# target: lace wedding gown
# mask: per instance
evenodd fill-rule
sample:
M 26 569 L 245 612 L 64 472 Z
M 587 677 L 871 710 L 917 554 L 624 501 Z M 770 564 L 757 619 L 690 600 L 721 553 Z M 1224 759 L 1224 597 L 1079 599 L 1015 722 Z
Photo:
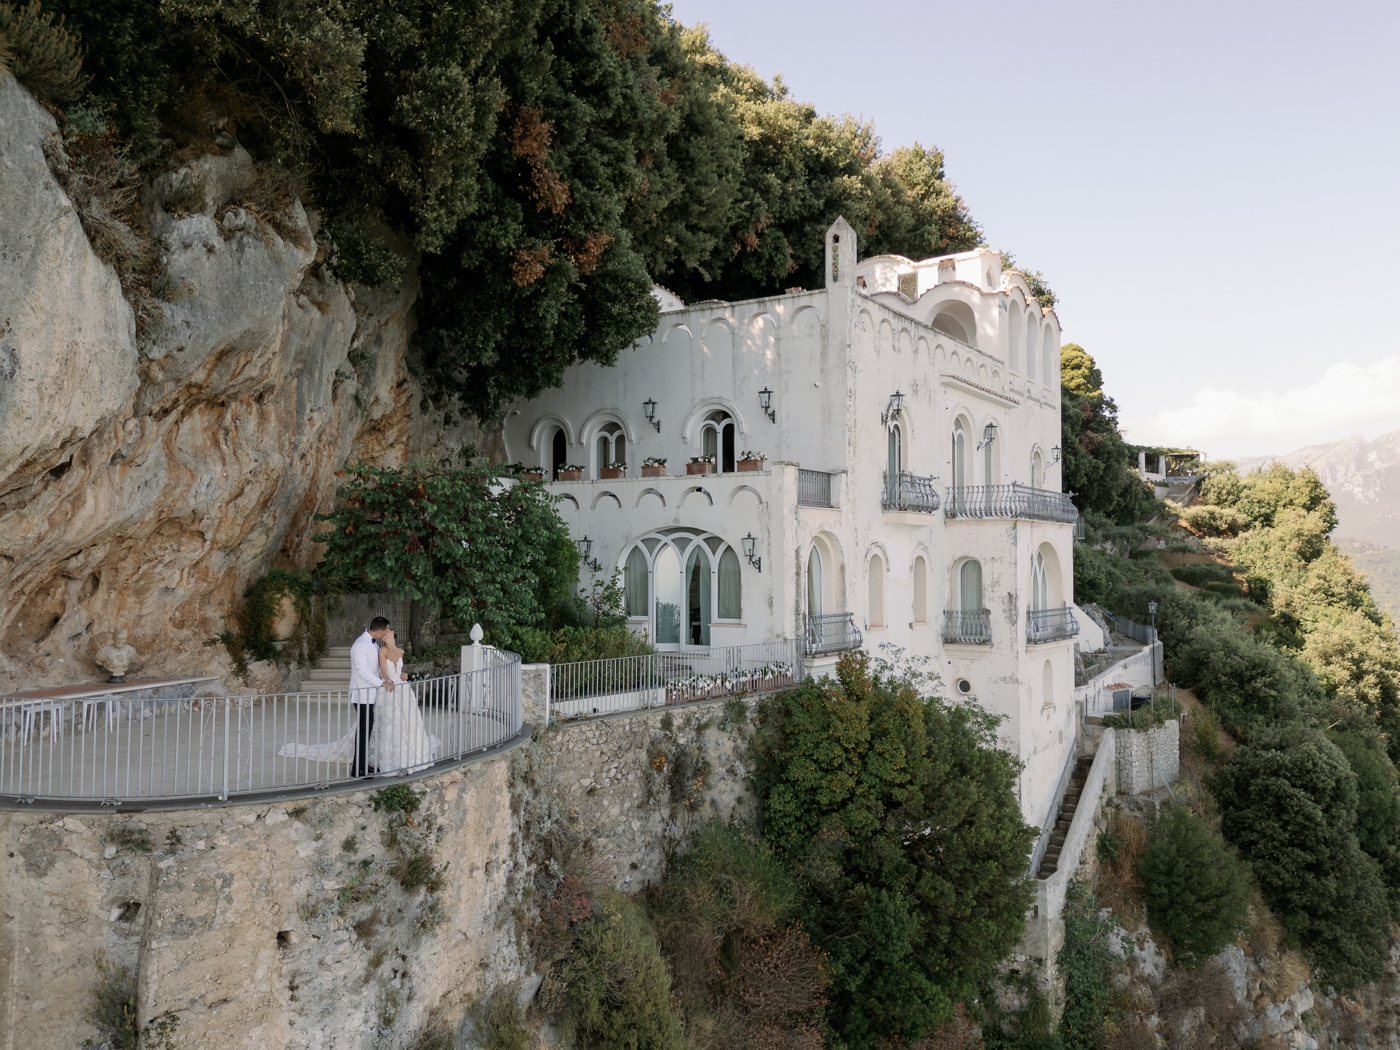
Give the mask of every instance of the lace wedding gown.
M 372 740 L 374 762 L 382 774 L 390 775 L 416 772 L 431 765 L 441 749 L 441 741 L 427 732 L 416 694 L 407 682 L 397 682 L 390 695 L 382 695 L 376 705 L 376 720 Z M 390 679 L 399 679 L 403 664 L 401 658 L 396 661 L 386 661 Z

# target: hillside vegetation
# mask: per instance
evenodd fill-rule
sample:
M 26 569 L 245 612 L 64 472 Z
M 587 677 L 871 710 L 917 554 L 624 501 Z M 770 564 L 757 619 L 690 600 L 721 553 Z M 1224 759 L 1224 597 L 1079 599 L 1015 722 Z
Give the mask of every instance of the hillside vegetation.
M 870 122 L 826 116 L 716 51 L 703 29 L 688 29 L 650 0 L 406 0 L 402 3 L 214 0 L 33 0 L 26 4 L 0 3 L 0 25 L 13 71 L 35 92 L 62 111 L 70 154 L 87 158 L 119 224 L 138 234 L 145 225 L 135 187 L 204 153 L 246 148 L 259 166 L 267 209 L 297 193 L 324 211 L 328 266 L 346 280 L 372 285 L 398 282 L 416 261 L 419 283 L 417 348 L 434 403 L 488 416 L 501 401 L 557 384 L 569 363 L 585 360 L 607 364 L 657 322 L 650 286 L 657 281 L 689 300 L 746 297 L 819 284 L 824 230 L 841 214 L 857 229 L 862 253 L 897 252 L 920 258 L 980 245 L 981 233 L 946 176 L 941 152 L 916 144 L 886 152 Z M 118 265 L 137 266 L 129 252 L 113 255 Z M 1034 274 L 1046 303 L 1053 295 Z

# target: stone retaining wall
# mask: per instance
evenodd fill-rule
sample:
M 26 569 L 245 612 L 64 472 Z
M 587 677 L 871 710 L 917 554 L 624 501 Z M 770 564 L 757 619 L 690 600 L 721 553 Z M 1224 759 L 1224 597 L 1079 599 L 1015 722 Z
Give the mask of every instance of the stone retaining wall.
M 1132 795 L 1147 793 L 1176 782 L 1179 776 L 1179 720 L 1172 719 L 1162 726 L 1147 731 L 1117 730 L 1117 790 L 1119 794 Z

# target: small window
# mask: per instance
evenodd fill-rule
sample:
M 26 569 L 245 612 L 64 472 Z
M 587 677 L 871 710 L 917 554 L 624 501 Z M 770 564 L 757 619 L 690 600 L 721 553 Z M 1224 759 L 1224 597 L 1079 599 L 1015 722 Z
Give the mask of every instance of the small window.
M 727 473 L 735 471 L 735 451 L 736 431 L 733 419 L 727 412 L 716 410 L 707 416 L 701 432 L 701 447 L 702 455 L 714 457 L 715 471 Z
M 737 620 L 742 618 L 741 590 L 742 586 L 741 569 L 738 557 L 732 548 L 727 548 L 720 557 L 718 571 L 718 618 Z
M 597 469 L 601 471 L 607 467 L 626 467 L 626 440 L 620 425 L 616 423 L 606 423 L 601 429 L 596 443 L 597 459 Z
M 907 301 L 912 302 L 918 298 L 918 276 L 917 272 L 912 271 L 907 273 L 903 273 L 898 276 L 898 294 Z
M 649 607 L 649 569 L 645 552 L 641 547 L 634 547 L 627 557 L 625 569 L 625 596 L 628 615 L 635 617 L 644 617 L 648 615 Z
M 982 585 L 982 575 L 980 563 L 975 560 L 970 559 L 962 563 L 959 574 L 960 580 L 960 609 L 964 612 L 980 612 L 983 608 Z
M 1054 707 L 1056 700 L 1054 686 L 1054 673 L 1051 661 L 1046 660 L 1043 666 L 1042 677 L 1042 701 L 1044 707 Z
M 870 559 L 869 568 L 869 626 L 873 628 L 885 626 L 885 570 L 882 558 L 877 554 Z
M 813 546 L 810 552 L 807 567 L 807 611 L 809 616 L 817 617 L 823 615 L 823 584 L 821 559 L 817 547 Z
M 925 559 L 921 556 L 915 558 L 914 566 L 913 587 L 913 619 L 915 623 L 926 623 L 928 619 L 927 590 L 927 568 Z

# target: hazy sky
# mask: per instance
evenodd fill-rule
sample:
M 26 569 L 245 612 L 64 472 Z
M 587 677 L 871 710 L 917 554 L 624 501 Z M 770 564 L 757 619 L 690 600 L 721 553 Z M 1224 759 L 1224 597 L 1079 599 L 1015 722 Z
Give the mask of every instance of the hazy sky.
M 1400 3 L 928 3 L 881 4 L 752 0 L 672 0 L 677 19 L 708 24 L 717 48 L 766 76 L 781 73 L 795 96 L 828 111 L 873 118 L 887 149 L 917 140 L 944 149 L 948 171 L 993 246 L 1042 271 L 1056 291 L 1066 341 L 1080 342 L 1098 359 L 1133 442 L 1195 445 L 1217 456 L 1276 453 L 1357 432 L 1371 436 L 1400 427 L 1400 304 L 1394 267 L 1400 244 Z

